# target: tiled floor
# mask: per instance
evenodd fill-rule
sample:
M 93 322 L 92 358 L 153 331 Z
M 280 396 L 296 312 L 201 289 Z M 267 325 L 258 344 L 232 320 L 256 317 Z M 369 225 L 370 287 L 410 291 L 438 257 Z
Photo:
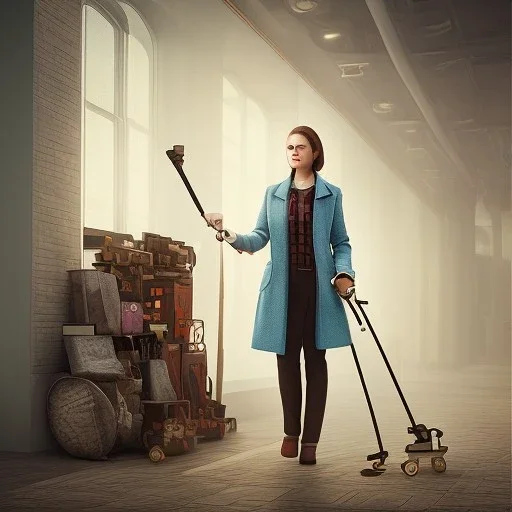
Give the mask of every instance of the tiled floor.
M 375 477 L 363 477 L 359 471 L 372 466 L 366 461 L 366 454 L 377 452 L 378 448 L 368 410 L 356 375 L 330 379 L 327 416 L 315 466 L 301 466 L 296 459 L 285 459 L 280 456 L 281 422 L 278 389 L 226 395 L 227 413 L 238 418 L 238 432 L 229 434 L 221 441 L 200 442 L 195 452 L 176 457 L 169 457 L 159 464 L 152 464 L 144 454 L 134 453 L 119 455 L 106 462 L 85 461 L 54 453 L 30 455 L 0 453 L 0 510 L 10 510 L 179 511 L 331 511 L 335 510 L 462 512 L 511 511 L 511 436 L 510 367 L 499 367 L 474 367 L 454 372 L 432 370 L 401 383 L 416 422 L 443 429 L 442 444 L 449 447 L 446 457 L 447 469 L 445 473 L 435 473 L 426 459 L 416 476 L 410 478 L 401 471 L 400 464 L 407 459 L 403 448 L 414 439 L 407 433 L 408 419 L 394 390 L 387 373 L 373 373 L 368 382 L 385 449 L 389 452 L 386 471 Z M 384 382 L 375 389 L 375 382 Z

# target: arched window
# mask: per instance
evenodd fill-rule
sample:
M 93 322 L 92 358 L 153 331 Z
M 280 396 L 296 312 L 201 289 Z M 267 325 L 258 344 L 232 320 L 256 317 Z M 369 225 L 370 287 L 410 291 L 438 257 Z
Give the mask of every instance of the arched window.
M 87 0 L 83 10 L 83 221 L 85 227 L 129 233 L 140 239 L 142 231 L 150 230 L 149 208 L 151 188 L 152 166 L 151 155 L 153 112 L 153 42 L 149 31 L 140 15 L 128 3 L 112 0 Z
M 127 144 L 125 174 L 125 207 L 124 212 L 125 230 L 137 238 L 141 237 L 141 233 L 150 229 L 150 217 L 149 213 L 151 182 L 151 133 L 153 93 L 153 46 L 150 34 L 142 19 L 133 8 L 123 2 L 119 2 L 127 16 L 130 33 L 127 39 L 127 64 L 125 80 L 127 94 L 126 103 L 126 138 Z

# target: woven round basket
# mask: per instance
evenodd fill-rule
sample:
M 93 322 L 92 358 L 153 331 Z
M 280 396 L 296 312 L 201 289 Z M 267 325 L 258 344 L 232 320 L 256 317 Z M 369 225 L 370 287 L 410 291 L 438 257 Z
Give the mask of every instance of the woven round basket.
M 117 419 L 113 406 L 105 394 L 93 382 L 86 379 L 75 377 L 64 377 L 57 380 L 50 388 L 47 399 L 47 410 L 50 428 L 55 438 L 61 447 L 71 455 L 80 458 L 95 460 L 104 460 L 113 447 L 116 439 L 117 429 Z

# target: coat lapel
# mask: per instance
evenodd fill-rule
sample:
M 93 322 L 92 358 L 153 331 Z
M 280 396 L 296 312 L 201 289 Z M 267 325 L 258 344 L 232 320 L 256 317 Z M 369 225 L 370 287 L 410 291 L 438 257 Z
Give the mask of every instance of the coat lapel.
M 286 201 L 288 197 L 289 187 L 290 189 L 291 183 L 291 176 L 288 177 L 288 178 L 279 184 L 274 193 L 275 196 L 281 199 Z
M 318 199 L 329 196 L 333 195 L 331 191 L 326 182 L 321 176 L 317 175 L 316 184 L 315 196 L 315 200 Z

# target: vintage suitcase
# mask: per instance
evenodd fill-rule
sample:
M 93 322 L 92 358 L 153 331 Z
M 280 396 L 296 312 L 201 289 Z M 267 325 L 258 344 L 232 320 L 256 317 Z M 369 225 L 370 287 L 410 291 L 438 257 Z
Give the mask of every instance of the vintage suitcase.
M 152 253 L 155 264 L 171 267 L 184 268 L 188 263 L 190 267 L 195 266 L 195 255 L 192 246 L 185 246 L 183 241 L 178 241 L 174 240 L 170 237 L 165 237 L 151 233 L 143 233 L 144 245 L 145 250 Z
M 236 420 L 233 418 L 225 418 L 225 406 L 212 399 L 212 386 L 211 380 L 207 375 L 206 352 L 185 352 L 183 355 L 183 381 L 184 399 L 189 400 L 191 409 L 192 418 L 198 421 L 197 428 L 197 436 L 201 437 L 210 438 L 222 439 L 228 430 L 236 430 Z
M 121 302 L 121 314 L 122 330 L 122 334 L 141 334 L 143 331 L 143 311 L 142 304 L 135 302 Z
M 192 318 L 193 295 L 193 282 L 191 277 L 183 278 L 160 278 L 144 282 L 144 311 L 145 329 L 149 330 L 149 324 L 156 322 L 163 322 L 168 324 L 169 328 L 167 338 L 171 343 L 178 339 L 186 339 L 188 335 L 188 327 L 183 323 L 183 319 L 188 319 Z
M 199 418 L 199 408 L 205 408 L 211 395 L 211 389 L 207 392 L 207 360 L 206 349 L 204 341 L 204 324 L 202 320 L 184 318 L 179 321 L 179 332 L 183 335 L 184 341 L 182 345 L 181 364 L 183 398 L 190 401 L 192 414 L 194 418 Z
M 144 329 L 149 330 L 149 324 L 154 323 L 167 323 L 169 327 L 169 331 L 173 334 L 175 330 L 170 326 L 174 326 L 175 317 L 174 312 L 174 284 L 172 279 L 161 278 L 143 282 L 144 308 Z
M 71 280 L 72 298 L 72 309 L 74 313 L 74 323 L 85 324 L 96 324 L 96 334 L 121 334 L 121 313 L 120 298 L 116 279 L 114 275 L 95 270 L 82 269 L 68 271 Z
M 112 339 L 110 336 L 64 336 L 64 343 L 72 375 L 76 377 L 81 377 L 96 381 L 113 381 L 121 379 L 125 377 L 125 371 L 123 366 L 116 356 Z
M 178 268 L 185 268 L 189 258 L 189 251 L 183 247 L 184 246 L 175 242 L 169 245 L 169 253 L 170 251 L 172 265 Z
M 196 353 L 185 352 L 182 356 L 183 393 L 183 398 L 190 401 L 191 405 L 191 411 L 192 417 L 199 418 L 199 409 L 206 409 L 211 391 L 207 389 L 207 371 L 206 352 Z
M 174 286 L 174 312 L 175 318 L 174 327 L 175 325 L 174 334 L 175 339 L 182 339 L 187 340 L 190 328 L 183 320 L 192 319 L 193 293 L 192 279 L 187 279 L 183 278 L 175 281 Z
M 163 350 L 163 358 L 166 364 L 172 385 L 176 392 L 178 398 L 183 399 L 182 363 L 183 343 L 164 343 Z
M 155 360 L 142 361 L 137 365 L 140 370 L 142 378 L 142 400 L 161 401 L 176 401 L 178 398 L 171 382 L 165 361 L 161 359 L 153 359 Z
M 158 254 L 165 254 L 169 255 L 169 244 L 173 243 L 172 237 L 165 237 L 157 234 L 144 232 L 142 234 L 144 245 L 144 249 L 149 252 L 153 253 L 153 255 Z
M 113 243 L 117 245 L 133 244 L 135 242 L 133 236 L 130 234 L 126 234 L 90 228 L 84 227 L 83 232 L 83 245 L 84 249 L 97 249 L 101 250 L 104 245 L 106 235 L 109 236 Z
M 212 382 L 207 370 L 207 355 L 204 337 L 204 326 L 202 320 L 194 319 L 184 320 L 184 326 L 190 330 L 187 341 L 183 344 L 182 363 L 183 398 L 190 401 L 192 418 L 198 420 L 197 435 L 201 437 L 222 439 L 227 432 L 237 430 L 236 418 L 225 418 L 225 412 L 226 406 L 217 401 L 212 399 Z
M 101 259 L 105 262 L 113 262 L 120 266 L 138 265 L 139 264 L 153 266 L 153 256 L 152 252 L 142 251 L 134 248 L 134 241 L 127 242 L 124 244 L 115 244 L 111 236 L 105 236 L 103 245 L 101 249 Z
M 167 331 L 167 337 L 162 349 L 162 357 L 166 362 L 170 378 L 177 395 L 180 399 L 184 399 L 183 390 L 183 374 L 182 370 L 183 358 L 183 353 L 201 350 L 205 348 L 203 343 L 204 333 L 204 325 L 202 320 L 186 319 L 182 319 L 179 326 L 180 332 L 185 336 L 177 338 L 172 342 L 168 342 L 169 334 Z

